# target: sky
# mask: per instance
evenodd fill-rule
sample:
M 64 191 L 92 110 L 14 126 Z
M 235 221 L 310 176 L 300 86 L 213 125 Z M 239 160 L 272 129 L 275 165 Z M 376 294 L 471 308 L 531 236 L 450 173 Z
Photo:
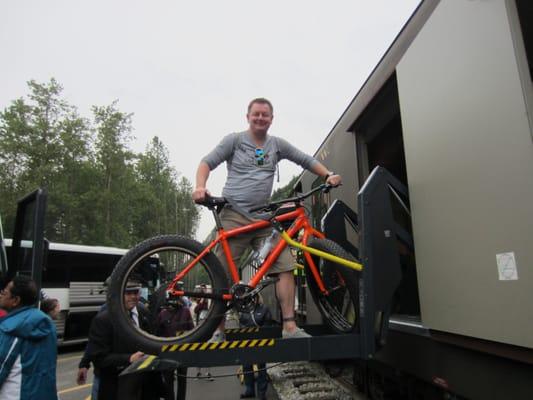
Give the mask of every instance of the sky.
M 247 129 L 246 106 L 255 97 L 267 97 L 274 104 L 274 120 L 269 133 L 283 137 L 304 152 L 314 154 L 417 6 L 419 0 L 273 0 L 266 2 L 246 0 L 163 1 L 115 0 L 18 0 L 0 2 L 0 109 L 4 109 L 15 99 L 28 94 L 27 81 L 47 82 L 53 77 L 64 87 L 63 97 L 85 117 L 91 117 L 91 105 L 105 106 L 118 99 L 118 107 L 122 112 L 133 113 L 134 140 L 129 145 L 136 152 L 144 151 L 152 136 L 158 136 L 168 149 L 172 166 L 194 184 L 197 164 L 226 134 Z M 220 195 L 226 176 L 225 164 L 211 172 L 207 187 L 213 195 Z M 284 160 L 280 165 L 280 179 L 273 188 L 287 184 L 290 179 L 301 172 L 300 168 Z M 203 210 L 197 238 L 202 240 L 214 224 L 209 213 Z

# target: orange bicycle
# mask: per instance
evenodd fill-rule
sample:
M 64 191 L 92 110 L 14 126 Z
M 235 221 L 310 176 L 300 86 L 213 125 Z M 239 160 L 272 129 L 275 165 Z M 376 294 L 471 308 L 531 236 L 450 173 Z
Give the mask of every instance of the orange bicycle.
M 267 286 L 276 282 L 276 278 L 267 277 L 270 268 L 287 245 L 299 249 L 303 257 L 306 277 L 311 294 L 327 325 L 336 333 L 349 333 L 358 329 L 358 273 L 363 267 L 338 244 L 325 238 L 323 233 L 312 227 L 302 202 L 317 191 L 327 192 L 331 189 L 330 185 L 323 184 L 308 192 L 251 210 L 268 212 L 270 217 L 235 229 L 226 230 L 222 227 L 218 213 L 228 203 L 224 198 L 209 197 L 202 204 L 211 210 L 215 219 L 217 232 L 215 238 L 206 245 L 189 238 L 177 235 L 158 236 L 142 242 L 125 254 L 113 272 L 108 293 L 108 305 L 113 318 L 121 331 L 147 352 L 157 352 L 162 346 L 190 342 L 198 342 L 209 339 L 228 309 L 234 308 L 240 311 L 252 309 L 257 294 Z M 270 226 L 277 232 L 277 241 L 248 283 L 242 282 L 238 269 L 233 260 L 227 240 L 241 234 L 258 230 Z M 124 304 L 124 295 L 126 284 L 133 279 L 142 285 L 141 293 L 149 293 L 147 307 L 151 310 L 152 325 L 149 330 L 143 330 L 133 324 Z M 221 246 L 230 270 L 226 272 L 213 251 L 216 245 Z M 208 307 L 203 300 L 201 311 L 195 312 L 197 301 L 208 298 Z M 164 324 L 173 324 L 171 331 L 176 333 L 169 336 Z M 281 205 L 292 204 L 288 208 Z M 167 332 L 165 336 L 161 334 L 163 330 Z M 194 326 L 191 330 L 190 319 Z

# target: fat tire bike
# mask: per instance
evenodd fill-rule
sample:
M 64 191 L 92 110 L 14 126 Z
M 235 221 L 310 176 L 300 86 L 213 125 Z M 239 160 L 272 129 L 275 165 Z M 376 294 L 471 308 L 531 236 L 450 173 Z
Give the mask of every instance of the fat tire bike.
M 338 244 L 328 239 L 310 224 L 303 201 L 318 191 L 327 192 L 333 187 L 324 183 L 304 194 L 278 201 L 250 210 L 267 213 L 268 217 L 238 228 L 225 230 L 220 222 L 219 213 L 228 202 L 222 197 L 208 197 L 200 204 L 210 209 L 215 219 L 217 230 L 214 238 L 207 245 L 182 235 L 162 235 L 145 240 L 128 251 L 120 260 L 113 271 L 107 295 L 108 307 L 116 327 L 124 335 L 125 339 L 133 341 L 145 352 L 156 354 L 165 346 L 194 342 L 199 343 L 210 338 L 227 311 L 232 308 L 242 312 L 253 309 L 258 293 L 267 286 L 276 283 L 276 278 L 268 277 L 268 271 L 286 246 L 297 249 L 300 253 L 309 290 L 327 326 L 335 333 L 351 333 L 357 331 L 359 322 L 359 273 L 363 267 L 355 258 Z M 277 241 L 248 282 L 242 282 L 228 246 L 228 240 L 243 233 L 255 231 L 270 227 L 277 233 Z M 151 293 L 148 304 L 152 321 L 150 329 L 144 330 L 136 326 L 127 312 L 123 295 L 130 280 L 140 281 L 145 292 Z M 181 318 L 192 319 L 194 328 L 179 328 L 169 336 L 160 333 L 161 325 L 169 322 L 160 320 L 160 313 L 167 309 L 166 316 L 181 312 Z M 228 271 L 224 269 L 214 250 L 217 245 L 221 247 L 221 253 L 227 259 Z M 202 311 L 196 306 L 203 302 Z M 187 307 L 189 311 L 183 311 L 182 307 Z

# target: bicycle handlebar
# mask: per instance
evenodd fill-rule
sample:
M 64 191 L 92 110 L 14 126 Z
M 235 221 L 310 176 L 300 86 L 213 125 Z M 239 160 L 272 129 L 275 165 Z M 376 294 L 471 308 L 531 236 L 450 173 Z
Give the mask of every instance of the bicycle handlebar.
M 298 204 L 316 192 L 321 191 L 325 193 L 339 185 L 334 186 L 329 184 L 324 183 L 311 190 L 306 193 L 301 194 L 293 197 L 271 202 L 267 204 L 257 207 L 251 208 L 248 212 L 253 213 L 259 211 L 272 212 L 277 210 L 282 204 L 289 203 L 294 203 Z M 207 195 L 203 201 L 197 201 L 196 203 L 211 209 L 222 207 L 229 202 L 223 197 L 218 197 Z
M 316 192 L 321 191 L 325 193 L 334 188 L 340 185 L 336 185 L 335 186 L 328 184 L 324 183 L 311 190 L 306 193 L 301 194 L 293 197 L 280 200 L 272 202 L 268 204 L 250 209 L 249 212 L 251 213 L 259 211 L 271 212 L 277 210 L 282 204 L 289 203 L 294 203 L 298 204 L 302 201 Z

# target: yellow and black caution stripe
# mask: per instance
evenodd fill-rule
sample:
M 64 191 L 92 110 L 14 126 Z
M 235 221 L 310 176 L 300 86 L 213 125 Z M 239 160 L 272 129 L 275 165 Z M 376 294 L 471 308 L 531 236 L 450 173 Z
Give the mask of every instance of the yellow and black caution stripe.
M 225 329 L 224 332 L 226 335 L 229 334 L 250 333 L 260 332 L 259 331 L 260 327 L 246 327 L 244 328 L 239 328 L 229 329 Z
M 214 350 L 237 349 L 247 348 L 270 347 L 275 345 L 275 339 L 269 338 L 265 339 L 255 339 L 237 340 L 209 343 L 211 342 L 200 342 L 171 345 L 164 345 L 161 349 L 162 352 L 176 352 L 193 351 Z
M 156 356 L 154 355 L 149 355 L 137 368 L 137 370 L 139 370 L 147 368 L 156 358 Z

